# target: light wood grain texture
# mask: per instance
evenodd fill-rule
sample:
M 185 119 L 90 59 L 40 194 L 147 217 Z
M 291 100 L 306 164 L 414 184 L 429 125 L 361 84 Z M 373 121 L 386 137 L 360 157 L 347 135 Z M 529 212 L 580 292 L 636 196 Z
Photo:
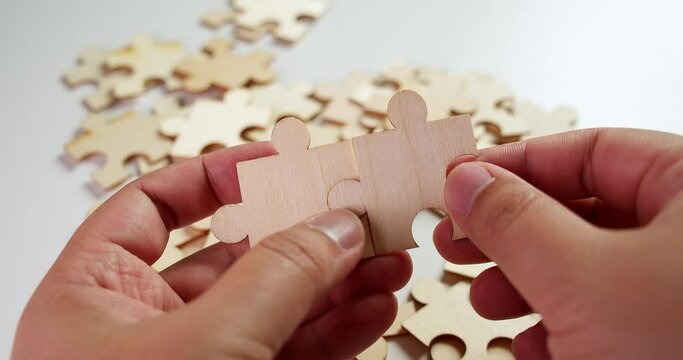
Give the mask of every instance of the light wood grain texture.
M 88 116 L 82 123 L 81 127 L 84 132 L 66 145 L 66 152 L 72 160 L 78 161 L 93 155 L 101 155 L 105 157 L 106 161 L 103 167 L 93 172 L 93 177 L 98 185 L 105 190 L 109 190 L 122 183 L 133 175 L 125 165 L 128 160 L 136 156 L 142 156 L 148 161 L 154 163 L 162 160 L 167 157 L 171 149 L 172 142 L 157 132 L 162 118 L 129 112 L 111 119 L 102 114 Z
M 270 110 L 255 107 L 250 105 L 250 94 L 245 90 L 235 90 L 225 94 L 223 101 L 205 99 L 199 100 L 193 105 L 187 118 L 181 115 L 168 118 L 162 123 L 160 129 L 162 134 L 176 138 L 170 153 L 173 158 L 190 158 L 200 155 L 202 151 L 211 145 L 217 145 L 225 147 L 246 143 L 241 134 L 250 129 L 264 129 L 268 126 L 271 116 Z
M 458 360 L 462 359 L 466 351 L 464 343 L 458 338 L 454 336 L 442 336 L 435 339 L 431 345 L 429 351 L 431 360 Z
M 163 82 L 166 88 L 170 90 L 178 90 L 179 82 L 173 76 L 173 68 L 186 56 L 181 44 L 176 42 L 158 43 L 148 36 L 140 36 L 135 38 L 130 46 L 112 52 L 107 55 L 106 64 L 111 69 L 127 69 L 131 74 L 116 82 L 113 88 L 113 94 L 115 98 L 119 99 L 137 96 L 145 92 L 150 85 L 156 82 Z
M 236 243 L 248 236 L 252 247 L 266 236 L 291 226 L 315 214 L 328 210 L 327 195 L 331 187 L 341 180 L 358 178 L 351 143 L 345 142 L 309 149 L 310 139 L 305 123 L 293 118 L 286 118 L 277 123 L 272 135 L 272 142 L 279 155 L 238 163 L 237 167 L 243 203 L 221 207 L 213 218 L 212 228 L 215 235 L 222 241 Z
M 183 88 L 190 92 L 203 92 L 215 86 L 225 90 L 243 86 L 251 82 L 262 84 L 272 82 L 276 77 L 276 73 L 269 68 L 273 58 L 272 54 L 258 50 L 245 54 L 236 54 L 231 51 L 233 45 L 231 41 L 224 39 L 214 39 L 204 46 L 205 54 L 197 54 L 182 61 L 175 68 L 175 73 L 183 77 Z
M 306 126 L 310 134 L 311 142 L 309 147 L 312 148 L 339 142 L 341 139 L 341 133 L 342 129 L 338 126 L 321 124 L 313 122 L 308 122 Z M 250 141 L 269 141 L 274 125 L 263 131 L 256 131 L 258 130 L 251 131 L 246 134 L 246 139 Z
M 239 27 L 260 33 L 260 30 L 266 25 L 273 24 L 268 28 L 278 40 L 289 42 L 295 42 L 301 39 L 307 33 L 311 23 L 300 20 L 304 17 L 312 19 L 316 19 L 320 17 L 328 10 L 329 6 L 326 2 L 319 0 L 232 0 L 231 3 L 236 10 L 235 21 Z
M 412 234 L 412 222 L 417 213 L 426 208 L 445 209 L 442 192 L 446 177 L 446 169 L 449 162 L 458 156 L 466 154 L 476 154 L 476 147 L 469 118 L 464 116 L 426 122 L 427 114 L 426 104 L 418 94 L 412 91 L 401 91 L 392 98 L 388 110 L 389 118 L 395 129 L 354 138 L 352 142 L 359 170 L 360 182 L 346 181 L 333 188 L 330 194 L 330 206 L 334 208 L 343 207 L 351 209 L 358 213 L 367 213 L 373 240 L 375 253 L 379 255 L 416 247 Z
M 466 349 L 463 359 L 488 359 L 487 349 L 491 340 L 498 338 L 513 338 L 518 334 L 538 322 L 538 316 L 532 315 L 514 319 L 496 321 L 485 319 L 478 315 L 472 307 L 469 298 L 469 284 L 465 282 L 460 282 L 447 290 L 442 288 L 430 296 L 429 303 L 403 324 L 408 331 L 425 345 L 429 346 L 433 340 L 442 335 L 454 335 L 464 342 Z M 433 289 L 439 289 L 436 285 Z

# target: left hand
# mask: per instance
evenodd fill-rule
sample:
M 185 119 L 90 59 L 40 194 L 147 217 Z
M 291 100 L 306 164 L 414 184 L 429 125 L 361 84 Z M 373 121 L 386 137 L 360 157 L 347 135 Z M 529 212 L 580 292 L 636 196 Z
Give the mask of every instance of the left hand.
M 294 253 L 310 251 L 322 257 L 309 268 L 259 245 L 238 260 L 234 245 L 216 244 L 191 256 L 158 274 L 150 266 L 162 253 L 171 230 L 186 226 L 213 213 L 220 205 L 241 202 L 236 167 L 237 162 L 275 154 L 269 143 L 256 143 L 226 149 L 178 163 L 132 182 L 106 202 L 80 226 L 33 295 L 19 323 L 12 358 L 40 359 L 49 358 L 149 358 L 168 359 L 231 358 L 248 355 L 252 358 L 284 357 L 314 359 L 339 359 L 353 357 L 380 336 L 395 318 L 396 302 L 391 292 L 404 286 L 411 273 L 410 259 L 405 252 L 364 260 L 354 267 L 360 257 L 361 247 L 356 246 L 352 252 L 344 252 L 326 242 L 311 242 L 282 235 L 274 235 L 270 245 L 290 246 L 281 251 Z M 321 233 L 308 229 L 301 237 L 322 237 Z

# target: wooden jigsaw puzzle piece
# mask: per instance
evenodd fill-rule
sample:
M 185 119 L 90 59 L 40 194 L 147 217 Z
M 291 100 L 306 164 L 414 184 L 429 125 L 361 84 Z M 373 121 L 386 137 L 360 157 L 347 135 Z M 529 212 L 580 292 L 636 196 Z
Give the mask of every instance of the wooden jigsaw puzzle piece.
M 514 109 L 514 115 L 525 120 L 528 124 L 531 130 L 522 138 L 528 138 L 542 136 L 569 131 L 575 127 L 578 116 L 575 110 L 567 107 L 560 107 L 551 112 L 549 112 L 530 102 L 525 101 L 516 105 Z
M 93 115 L 84 120 L 82 127 L 86 132 L 66 145 L 66 152 L 73 159 L 77 161 L 93 155 L 103 155 L 106 159 L 104 166 L 92 173 L 97 185 L 106 190 L 109 190 L 120 184 L 133 175 L 125 166 L 125 162 L 135 156 L 144 156 L 149 162 L 157 162 L 168 156 L 172 142 L 158 133 L 159 119 L 134 113 L 127 113 L 110 120 L 104 115 Z
M 79 57 L 78 66 L 64 73 L 63 78 L 65 82 L 68 86 L 73 87 L 87 83 L 96 84 L 104 75 L 105 70 L 104 65 L 107 53 L 104 49 L 92 47 L 84 50 Z
M 97 87 L 93 92 L 85 96 L 83 101 L 90 111 L 100 111 L 107 108 L 112 105 L 115 101 L 112 93 L 117 83 L 126 78 L 125 74 L 118 73 L 114 72 L 110 73 L 106 72 L 105 65 L 108 52 L 99 48 L 90 48 L 83 51 L 79 59 L 79 66 L 66 72 L 63 77 L 68 86 L 73 87 L 84 84 L 92 84 Z
M 236 21 L 239 27 L 254 31 L 261 29 L 266 25 L 272 24 L 271 28 L 274 35 L 277 39 L 288 42 L 295 42 L 302 38 L 310 28 L 310 24 L 300 20 L 305 17 L 316 19 L 323 15 L 329 7 L 328 3 L 318 0 L 253 0 L 249 1 L 241 0 L 232 0 L 231 4 L 237 10 Z
M 328 194 L 328 206 L 332 209 L 345 208 L 355 213 L 358 217 L 362 219 L 366 230 L 366 237 L 365 246 L 363 252 L 363 258 L 371 257 L 377 255 L 374 248 L 374 243 L 371 235 L 372 231 L 367 215 L 367 211 L 364 205 L 363 190 L 359 181 L 355 180 L 343 180 L 334 185 L 330 190 Z
M 420 95 L 412 91 L 401 91 L 392 98 L 388 108 L 389 119 L 395 128 L 403 134 L 405 145 L 409 146 L 409 158 L 404 159 L 415 165 L 415 175 L 418 179 L 423 208 L 430 208 L 445 209 L 443 197 L 443 189 L 446 179 L 446 170 L 449 163 L 459 156 L 466 155 L 476 155 L 477 149 L 471 124 L 468 115 L 427 122 L 427 105 Z
M 200 22 L 203 26 L 210 28 L 215 30 L 226 25 L 231 22 L 234 18 L 234 13 L 228 9 L 222 8 L 216 8 L 208 11 L 201 17 Z
M 250 106 L 250 94 L 245 90 L 235 90 L 225 94 L 223 101 L 204 99 L 199 100 L 193 105 L 187 118 L 180 116 L 170 117 L 163 122 L 160 129 L 162 134 L 176 137 L 175 141 L 171 150 L 171 155 L 175 158 L 189 158 L 201 155 L 202 151 L 211 145 L 216 145 L 224 147 L 241 144 L 245 142 L 241 135 L 246 129 L 255 128 L 265 129 L 271 117 L 269 110 Z
M 363 109 L 352 101 L 352 96 L 359 88 L 372 82 L 372 76 L 367 74 L 359 73 L 353 73 L 341 82 L 335 83 L 333 82 L 320 84 L 316 89 L 313 96 L 326 104 L 324 111 L 320 115 L 323 121 L 343 125 L 348 123 L 357 122 L 363 113 Z
M 360 184 L 354 188 L 360 188 L 360 194 L 354 195 L 356 202 L 349 204 L 339 203 L 333 198 L 333 207 L 346 206 L 357 209 L 362 205 L 367 213 L 375 254 L 379 255 L 412 248 L 417 246 L 412 237 L 412 222 L 417 213 L 423 209 L 418 180 L 415 174 L 414 163 L 405 160 L 411 159 L 410 151 L 401 133 L 392 130 L 354 138 L 352 141 L 358 165 Z M 347 189 L 343 189 L 347 196 L 352 196 Z
M 117 69 L 121 68 L 131 71 L 130 75 L 116 83 L 113 92 L 114 97 L 118 99 L 131 97 L 139 95 L 146 91 L 150 83 L 157 81 L 163 82 L 167 89 L 176 90 L 179 83 L 173 76 L 173 71 L 176 65 L 186 56 L 181 44 L 177 42 L 158 43 L 148 36 L 139 36 L 134 39 L 131 45 L 122 49 L 109 53 L 106 59 L 106 65 L 111 69 Z
M 232 42 L 225 39 L 214 39 L 204 46 L 205 55 L 198 55 L 192 56 L 179 63 L 175 68 L 175 73 L 183 77 L 183 86 L 185 90 L 192 92 L 203 92 L 215 85 L 224 90 L 241 87 L 250 82 L 261 83 L 267 83 L 273 81 L 277 75 L 269 67 L 274 57 L 269 53 L 257 50 L 247 54 L 236 54 L 231 52 Z
M 465 345 L 466 351 L 463 359 L 488 359 L 487 348 L 492 339 L 505 338 L 511 339 L 521 332 L 536 324 L 540 318 L 536 315 L 530 315 L 518 318 L 506 320 L 491 320 L 485 319 L 478 315 L 472 307 L 469 298 L 469 284 L 465 282 L 459 282 L 444 293 L 430 296 L 429 303 L 403 324 L 408 331 L 425 345 L 429 346 L 433 340 L 442 335 L 453 335 L 462 340 Z
M 273 233 L 287 228 L 311 216 L 328 210 L 327 197 L 330 188 L 336 183 L 348 177 L 357 176 L 351 143 L 340 143 L 309 149 L 310 136 L 304 123 L 294 118 L 286 118 L 277 123 L 272 133 L 272 142 L 279 155 L 238 163 L 237 168 L 243 203 L 243 210 L 236 210 L 238 205 L 229 205 L 220 209 L 214 216 L 212 226 L 214 233 L 220 240 L 230 242 L 241 241 L 246 233 L 252 247 L 265 237 Z
M 322 109 L 322 105 L 318 102 L 309 98 L 315 89 L 310 83 L 298 82 L 287 86 L 276 84 L 254 87 L 250 88 L 252 104 L 255 106 L 271 109 L 273 117 L 273 122 L 289 116 L 295 117 L 303 121 L 311 121 Z

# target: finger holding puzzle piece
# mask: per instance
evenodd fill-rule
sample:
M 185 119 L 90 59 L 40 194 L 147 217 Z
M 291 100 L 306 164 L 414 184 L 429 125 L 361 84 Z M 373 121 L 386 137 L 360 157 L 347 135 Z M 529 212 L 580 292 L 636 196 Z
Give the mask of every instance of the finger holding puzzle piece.
M 309 149 L 310 137 L 305 125 L 295 118 L 288 118 L 279 122 L 273 130 L 272 139 L 278 155 L 242 162 L 237 165 L 243 203 L 223 206 L 214 216 L 213 231 L 220 240 L 227 242 L 239 242 L 248 236 L 252 247 L 268 235 L 291 226 L 312 215 L 334 208 L 347 208 L 365 217 L 368 234 L 366 256 L 379 255 L 416 247 L 412 234 L 412 222 L 417 213 L 427 208 L 444 209 L 443 191 L 448 163 L 460 155 L 476 154 L 476 145 L 469 117 L 465 115 L 427 122 L 427 109 L 424 101 L 416 92 L 405 90 L 393 96 L 388 107 L 388 115 L 395 129 L 354 138 L 348 141 Z

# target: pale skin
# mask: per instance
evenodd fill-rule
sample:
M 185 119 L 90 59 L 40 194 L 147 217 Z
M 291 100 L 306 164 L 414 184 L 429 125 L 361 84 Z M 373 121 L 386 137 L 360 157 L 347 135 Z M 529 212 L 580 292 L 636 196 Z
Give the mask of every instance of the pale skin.
M 234 163 L 274 153 L 269 144 L 255 144 L 224 150 L 158 171 L 130 185 L 108 201 L 80 227 L 32 297 L 19 324 L 13 358 L 291 358 L 348 359 L 374 341 L 392 321 L 397 307 L 391 292 L 403 286 L 410 276 L 411 264 L 405 252 L 358 262 L 362 251 L 362 225 L 351 213 L 341 210 L 330 212 L 268 238 L 236 261 L 244 246 L 215 245 L 157 275 L 149 266 L 160 254 L 171 229 L 186 225 L 211 213 L 222 204 L 240 201 Z M 514 317 L 534 311 L 543 315 L 543 322 L 514 338 L 513 350 L 520 359 L 606 359 L 679 358 L 678 340 L 683 330 L 683 261 L 683 137 L 647 131 L 605 129 L 577 131 L 483 150 L 478 156 L 455 159 L 449 169 L 444 195 L 449 213 L 470 239 L 451 241 L 451 220 L 444 220 L 434 231 L 435 246 L 447 260 L 463 264 L 495 260 L 500 266 L 486 271 L 473 282 L 471 296 L 474 307 L 483 316 L 494 319 Z

